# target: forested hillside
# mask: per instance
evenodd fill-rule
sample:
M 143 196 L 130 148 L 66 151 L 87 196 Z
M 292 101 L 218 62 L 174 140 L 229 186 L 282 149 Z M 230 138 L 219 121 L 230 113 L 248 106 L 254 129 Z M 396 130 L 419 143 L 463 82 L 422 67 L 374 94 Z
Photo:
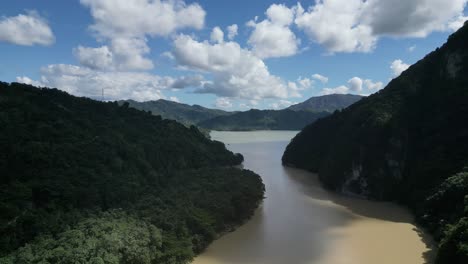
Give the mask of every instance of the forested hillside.
M 220 234 L 241 224 L 252 215 L 264 195 L 264 186 L 259 176 L 250 171 L 232 168 L 243 161 L 243 156 L 227 151 L 222 143 L 209 140 L 193 126 L 188 128 L 174 121 L 169 120 L 113 102 L 103 103 L 84 98 L 78 98 L 56 89 L 42 89 L 15 83 L 0 83 L 0 263 L 186 263 Z
M 130 106 L 140 110 L 146 111 L 150 111 L 156 115 L 160 115 L 162 118 L 167 119 L 175 120 L 181 123 L 189 125 L 195 125 L 198 123 L 215 117 L 229 115 L 233 113 L 217 109 L 212 109 L 203 107 L 199 105 L 189 105 L 160 99 L 156 101 L 138 102 L 131 100 L 123 101 L 119 101 L 119 104 L 123 104 L 124 102 L 128 102 Z
M 320 118 L 330 114 L 327 112 L 318 112 L 318 113 L 306 111 L 294 111 L 286 109 L 282 110 L 261 110 L 253 109 L 248 111 L 236 113 L 228 116 L 221 116 L 201 122 L 198 125 L 203 128 L 214 130 L 229 131 L 267 130 L 299 130 Z
M 415 210 L 419 221 L 429 229 L 441 243 L 436 263 L 468 263 L 468 126 L 468 23 L 464 27 L 449 37 L 448 42 L 412 66 L 399 77 L 391 81 L 385 89 L 360 101 L 346 109 L 337 112 L 308 126 L 294 138 L 284 153 L 283 163 L 318 172 L 321 180 L 327 187 L 345 193 L 349 192 L 372 198 L 398 201 L 408 205 Z
M 324 112 L 333 112 L 336 110 L 340 110 L 345 108 L 362 99 L 364 97 L 359 95 L 345 94 L 330 94 L 332 95 L 327 95 L 312 97 L 305 101 L 301 103 L 293 105 L 287 108 L 287 109 L 295 111 L 301 111 Z

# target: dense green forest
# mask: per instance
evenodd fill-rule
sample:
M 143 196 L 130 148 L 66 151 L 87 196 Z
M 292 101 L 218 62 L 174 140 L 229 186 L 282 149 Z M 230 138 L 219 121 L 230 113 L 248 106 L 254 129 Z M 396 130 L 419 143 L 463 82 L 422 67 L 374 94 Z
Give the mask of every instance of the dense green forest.
M 227 116 L 221 116 L 200 122 L 198 125 L 203 128 L 221 131 L 238 131 L 261 130 L 299 130 L 320 118 L 330 114 L 327 112 L 293 111 L 288 109 L 280 110 L 261 110 L 254 109 L 244 112 L 240 112 Z
M 232 167 L 244 161 L 242 156 L 228 151 L 222 143 L 209 140 L 194 126 L 188 128 L 174 121 L 169 120 L 113 102 L 104 103 L 72 96 L 56 89 L 42 89 L 18 83 L 0 83 L 0 221 L 0 263 L 187 263 L 219 235 L 236 227 L 248 219 L 263 198 L 264 186 L 259 176 L 252 172 Z
M 156 115 L 160 115 L 162 118 L 167 119 L 175 120 L 181 123 L 189 125 L 195 125 L 201 122 L 215 117 L 229 115 L 233 114 L 235 112 L 229 112 L 217 109 L 212 109 L 203 107 L 199 105 L 189 105 L 161 99 L 156 101 L 139 102 L 131 100 L 123 101 L 119 101 L 119 104 L 123 104 L 124 102 L 128 102 L 130 106 L 140 110 L 146 111 L 150 111 Z
M 350 192 L 372 198 L 397 201 L 409 206 L 415 211 L 418 221 L 430 230 L 441 244 L 436 263 L 468 263 L 468 95 L 468 23 L 464 27 L 449 37 L 448 42 L 412 66 L 399 77 L 391 81 L 385 89 L 360 101 L 346 109 L 335 113 L 308 126 L 294 138 L 284 153 L 283 163 L 318 172 L 321 180 L 327 188 L 343 192 Z
M 279 110 L 262 110 L 252 109 L 248 111 L 240 112 L 229 112 L 217 109 L 211 109 L 196 105 L 189 105 L 165 100 L 161 100 L 145 102 L 138 102 L 130 100 L 124 101 L 119 101 L 119 105 L 128 102 L 130 106 L 143 111 L 151 111 L 153 114 L 162 116 L 162 118 L 174 120 L 187 125 L 196 125 L 205 133 L 206 129 L 217 130 L 230 131 L 267 130 L 300 130 L 312 122 L 333 112 L 333 111 L 345 108 L 364 97 L 360 96 L 347 94 L 342 95 L 336 94 L 308 98 L 310 99 L 285 109 Z
M 324 112 L 329 112 L 331 113 L 337 110 L 343 109 L 349 106 L 362 99 L 364 97 L 359 95 L 345 94 L 330 94 L 332 95 L 327 95 L 312 97 L 305 101 L 301 103 L 293 105 L 287 108 L 287 109 L 295 111 L 301 111 Z

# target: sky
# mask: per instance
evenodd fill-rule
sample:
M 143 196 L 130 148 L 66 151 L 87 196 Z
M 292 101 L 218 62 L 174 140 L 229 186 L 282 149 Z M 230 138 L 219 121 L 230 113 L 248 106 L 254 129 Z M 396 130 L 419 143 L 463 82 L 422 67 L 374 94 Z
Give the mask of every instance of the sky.
M 0 2 L 0 81 L 19 82 L 64 90 L 71 94 L 101 100 L 131 99 L 141 101 L 163 99 L 227 110 L 266 109 L 279 109 L 315 96 L 337 93 L 369 95 L 383 88 L 392 79 L 439 46 L 468 19 L 467 0 L 336 0 L 292 1 L 240 0 L 236 1 L 130 0 L 18 0 Z

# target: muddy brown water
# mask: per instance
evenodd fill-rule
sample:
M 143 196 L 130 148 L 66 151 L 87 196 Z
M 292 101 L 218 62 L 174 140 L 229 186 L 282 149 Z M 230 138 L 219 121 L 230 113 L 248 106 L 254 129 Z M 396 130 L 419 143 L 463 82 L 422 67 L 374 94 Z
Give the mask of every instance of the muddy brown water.
M 289 141 L 298 132 L 284 131 L 223 132 L 213 131 L 211 135 L 213 139 L 224 142 L 230 150 L 245 155 L 244 167 L 261 175 L 266 187 L 266 198 L 251 220 L 234 231 L 223 236 L 211 244 L 204 253 L 194 259 L 194 264 L 355 264 L 405 264 L 432 263 L 433 255 L 431 238 L 414 224 L 413 217 L 409 211 L 395 204 L 370 201 L 343 196 L 324 190 L 314 174 L 301 170 L 283 167 L 281 163 L 281 156 Z

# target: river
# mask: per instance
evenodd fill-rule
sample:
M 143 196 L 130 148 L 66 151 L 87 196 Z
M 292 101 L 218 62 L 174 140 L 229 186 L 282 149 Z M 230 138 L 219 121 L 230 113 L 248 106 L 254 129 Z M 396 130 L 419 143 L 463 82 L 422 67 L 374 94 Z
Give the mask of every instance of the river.
M 285 131 L 222 132 L 212 131 L 212 139 L 224 142 L 231 151 L 244 154 L 244 167 L 261 175 L 266 187 L 266 198 L 251 220 L 236 230 L 223 236 L 211 244 L 206 251 L 194 260 L 194 264 L 350 264 L 407 264 L 430 263 L 433 258 L 431 238 L 414 225 L 412 215 L 406 209 L 391 203 L 376 202 L 342 196 L 325 190 L 321 186 L 316 175 L 301 170 L 283 167 L 281 163 L 281 156 L 287 144 L 297 132 Z

